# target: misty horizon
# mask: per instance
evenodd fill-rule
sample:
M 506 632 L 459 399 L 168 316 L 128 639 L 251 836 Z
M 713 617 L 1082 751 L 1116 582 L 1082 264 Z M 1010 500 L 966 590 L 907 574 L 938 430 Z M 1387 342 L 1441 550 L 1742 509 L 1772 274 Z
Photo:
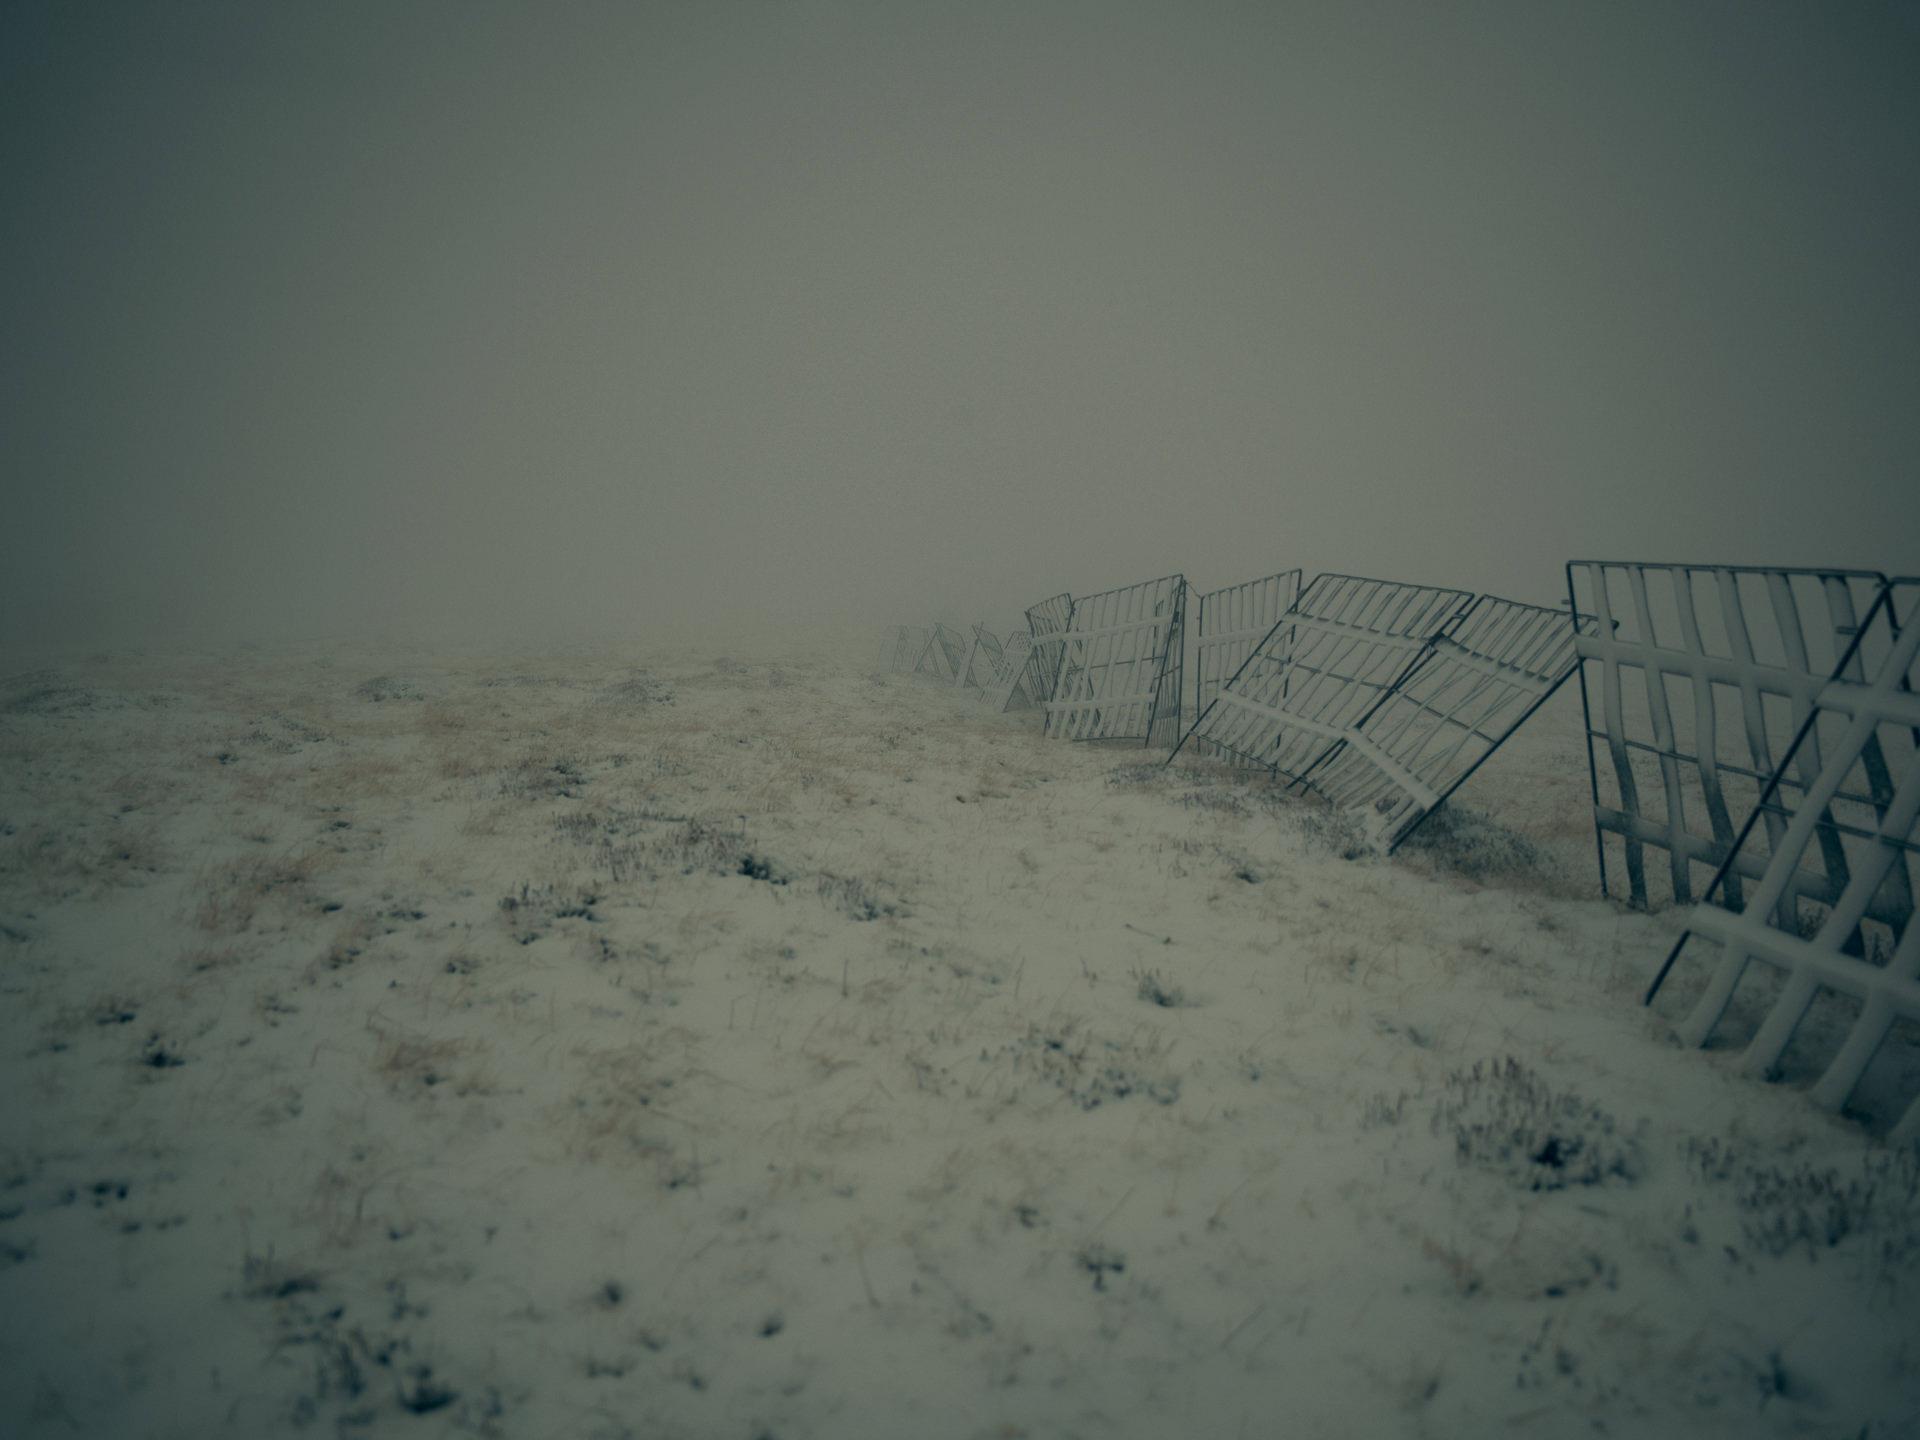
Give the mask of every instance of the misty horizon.
M 652 644 L 847 641 L 938 615 L 1006 624 L 1046 595 L 1099 591 L 1178 571 L 1204 590 L 1299 566 L 1557 603 L 1574 557 L 1920 570 L 1911 463 L 1920 434 L 1920 281 L 1911 262 L 1920 214 L 1920 23 L 1899 7 L 1376 8 L 776 6 L 755 9 L 183 6 L 149 11 L 27 4 L 0 13 L 0 246 L 1 418 L 8 440 L 4 661 L 97 647 L 379 637 L 412 641 L 618 637 Z

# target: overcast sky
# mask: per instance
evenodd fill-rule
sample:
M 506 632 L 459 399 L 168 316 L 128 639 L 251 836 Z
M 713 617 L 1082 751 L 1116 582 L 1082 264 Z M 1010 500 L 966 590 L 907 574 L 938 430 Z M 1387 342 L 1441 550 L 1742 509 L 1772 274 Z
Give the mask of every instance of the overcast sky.
M 1920 568 L 1920 6 L 1852 4 L 809 4 L 109 4 L 12 0 L 0 7 L 0 588 L 7 650 L 370 634 L 464 637 L 598 631 L 649 641 L 863 636 L 886 620 L 1003 618 L 1055 590 L 1087 592 L 1180 570 L 1206 589 L 1299 565 L 1555 600 L 1574 556 Z

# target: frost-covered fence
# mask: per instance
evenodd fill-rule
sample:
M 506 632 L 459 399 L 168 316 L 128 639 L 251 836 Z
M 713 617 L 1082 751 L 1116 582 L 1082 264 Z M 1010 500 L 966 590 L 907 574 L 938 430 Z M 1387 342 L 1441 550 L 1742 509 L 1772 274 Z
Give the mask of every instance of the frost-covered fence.
M 1368 812 L 1392 850 L 1573 672 L 1575 627 L 1567 612 L 1466 592 L 1323 574 L 1314 581 L 1225 683 L 1218 685 L 1183 744 L 1199 741 L 1281 774 L 1341 807 Z
M 1379 813 L 1391 849 L 1576 668 L 1581 678 L 1602 889 L 1642 908 L 1669 898 L 1686 904 L 1729 853 L 1735 833 L 1885 581 L 1877 572 L 1576 561 L 1568 565 L 1568 610 L 1558 611 L 1458 590 L 1323 573 L 1302 591 L 1297 569 L 1192 597 L 1181 575 L 1081 597 L 1059 594 L 1027 610 L 1027 630 L 1002 642 L 977 625 L 971 638 L 944 625 L 895 631 L 892 669 L 941 679 L 1001 710 L 1020 698 L 1044 708 L 1046 734 L 1070 739 L 1133 738 L 1216 754 L 1271 770 L 1344 806 Z M 1784 827 L 1764 816 L 1760 838 L 1743 849 L 1720 891 L 1722 905 L 1737 912 Z M 1844 884 L 1843 860 L 1830 836 L 1820 840 L 1821 867 L 1792 882 L 1796 894 Z M 1803 753 L 1782 786 L 1804 792 L 1814 762 Z M 1667 865 L 1648 873 L 1647 848 L 1667 852 Z M 1871 638 L 1854 659 L 1855 669 L 1876 659 Z
M 1301 589 L 1297 570 L 1192 597 L 1180 574 L 1079 598 L 1060 595 L 1027 610 L 1028 628 L 1001 641 L 986 629 L 894 627 L 881 649 L 894 670 L 938 677 L 1001 710 L 1018 694 L 1043 708 L 1049 737 L 1168 740 L 1198 711 L 1172 755 L 1191 744 L 1267 770 L 1363 817 L 1391 852 L 1568 678 L 1579 672 L 1602 890 L 1642 909 L 1667 898 L 1690 905 L 1687 928 L 1646 995 L 1650 1004 L 1678 962 L 1700 956 L 1677 1034 L 1693 1047 L 1733 1031 L 1751 1071 L 1808 1075 L 1816 1104 L 1892 1120 L 1894 1140 L 1920 1140 L 1920 1104 L 1897 1028 L 1920 1035 L 1920 933 L 1912 924 L 1920 861 L 1920 577 L 1888 582 L 1878 572 L 1572 561 L 1564 609 L 1444 588 L 1325 573 Z M 1646 864 L 1647 849 L 1667 854 L 1666 866 Z
M 1346 733 L 1342 742 L 1300 778 L 1334 804 L 1379 815 L 1380 837 L 1392 851 L 1573 673 L 1577 619 L 1570 625 L 1568 612 L 1482 595 L 1444 632 L 1434 637 L 1409 670 Z
M 1185 577 L 1174 575 L 1074 600 L 1063 636 L 1059 678 L 1044 707 L 1046 735 L 1074 739 L 1137 738 L 1151 743 L 1159 729 L 1170 738 L 1179 733 L 1186 594 Z
M 979 624 L 962 655 L 959 634 L 937 625 L 927 632 L 915 670 L 977 693 L 992 710 L 1006 709 L 1016 695 L 1044 709 L 1046 734 L 1062 739 L 1130 739 L 1218 754 L 1276 771 L 1341 805 L 1378 814 L 1391 850 L 1572 672 L 1574 629 L 1584 622 L 1561 611 L 1460 591 L 1339 575 L 1320 575 L 1303 591 L 1295 569 L 1193 597 L 1180 574 L 1075 599 L 1063 593 L 1028 609 L 1028 630 L 1000 641 Z
M 1074 603 L 1070 594 L 1061 593 L 1030 607 L 1026 612 L 1030 645 L 1023 686 L 1037 705 L 1052 699 L 1059 680 L 1066 631 L 1071 619 Z
M 1920 928 L 1912 924 L 1915 890 L 1920 881 L 1920 630 L 1920 579 L 1902 579 L 1883 589 L 1829 679 L 1820 685 L 1778 765 L 1647 995 L 1650 1004 L 1675 963 L 1699 939 L 1718 951 L 1704 990 L 1675 1031 L 1688 1046 L 1703 1046 L 1725 1019 L 1755 960 L 1785 978 L 1742 1056 L 1745 1067 L 1762 1076 L 1776 1072 L 1796 1034 L 1812 1028 L 1814 1045 L 1844 1033 L 1809 1094 L 1817 1105 L 1834 1112 L 1856 1097 L 1884 1041 L 1899 1021 L 1920 1025 Z M 1920 1139 L 1920 1098 L 1910 1098 L 1889 1138 L 1897 1143 Z M 1742 907 L 1719 905 L 1726 887 L 1758 866 L 1757 880 Z M 1869 1104 L 1885 1109 L 1883 1094 Z
M 1298 599 L 1303 571 L 1294 569 L 1203 594 L 1189 609 L 1197 621 L 1192 658 L 1191 710 L 1183 711 L 1182 730 L 1188 729 Z
M 990 658 L 994 677 L 981 696 L 983 705 L 991 712 L 999 713 L 1013 707 L 1015 695 L 1023 705 L 1033 706 L 1038 703 L 1025 688 L 1031 677 L 1030 657 L 1034 642 L 1027 631 L 1016 631 L 1007 638 L 997 655 Z
M 1185 738 L 1202 738 L 1246 761 L 1298 781 L 1348 739 L 1352 730 L 1411 669 L 1436 635 L 1461 614 L 1473 597 L 1469 592 L 1324 573 L 1316 578 L 1212 701 Z
M 875 667 L 876 673 L 916 675 L 954 683 L 959 679 L 964 666 L 969 663 L 969 641 L 961 633 L 942 623 L 924 627 L 897 625 L 885 627 Z
M 876 667 L 876 673 L 914 674 L 932 641 L 932 632 L 927 628 L 902 625 L 892 625 L 885 628 Z
M 1876 572 L 1574 561 L 1567 568 L 1570 606 L 1594 625 L 1577 640 L 1603 892 L 1624 897 L 1640 909 L 1668 898 L 1685 905 L 1730 854 L 1735 835 L 1836 667 L 1886 580 Z M 1722 903 L 1736 912 L 1744 906 L 1744 885 L 1758 879 L 1784 827 L 1769 819 L 1757 843 L 1744 849 L 1723 889 Z M 1803 752 L 1781 786 L 1802 794 L 1819 769 L 1815 757 Z M 1647 848 L 1666 852 L 1665 876 L 1648 872 Z M 1830 863 L 1837 853 L 1830 837 L 1821 846 Z
M 873 673 L 915 676 L 947 684 L 958 692 L 971 692 L 995 713 L 1016 703 L 1038 705 L 1058 671 L 1058 658 L 1072 601 L 1063 594 L 1029 610 L 1030 624 L 1038 622 L 1050 639 L 1046 647 L 1036 647 L 1029 631 L 1017 631 L 1003 641 L 983 624 L 974 624 L 969 635 L 941 622 L 925 627 L 894 625 L 884 627 Z
M 965 660 L 954 680 L 955 689 L 976 691 L 983 696 L 990 687 L 998 673 L 997 668 L 1003 655 L 1003 645 L 983 624 L 974 624 L 972 628 L 972 637 Z
M 960 632 L 942 623 L 936 623 L 932 628 L 930 641 L 916 672 L 936 679 L 956 681 L 967 658 L 968 641 Z

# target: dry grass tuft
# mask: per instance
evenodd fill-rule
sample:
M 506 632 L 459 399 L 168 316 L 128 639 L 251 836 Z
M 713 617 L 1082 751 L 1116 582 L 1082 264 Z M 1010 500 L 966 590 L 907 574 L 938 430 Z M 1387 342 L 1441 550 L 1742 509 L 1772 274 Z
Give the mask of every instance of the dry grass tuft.
M 400 759 L 384 755 L 357 754 L 349 751 L 332 765 L 318 771 L 315 776 L 314 790 L 331 802 L 388 797 L 404 792 L 406 765 Z
M 1395 852 L 1400 861 L 1434 876 L 1463 879 L 1477 885 L 1492 885 L 1560 898 L 1586 898 L 1591 881 L 1571 873 L 1558 858 L 1521 832 L 1473 810 L 1446 803 L 1429 815 Z
M 379 1037 L 373 1063 L 374 1070 L 396 1095 L 424 1095 L 443 1087 L 458 1096 L 491 1094 L 492 1084 L 480 1069 L 468 1068 L 456 1075 L 459 1061 L 485 1051 L 479 1042 L 457 1039 L 437 1039 L 374 1027 Z
M 1463 1296 L 1473 1295 L 1482 1288 L 1483 1283 L 1472 1256 L 1423 1232 L 1419 1236 L 1421 1251 L 1425 1257 L 1437 1263 L 1444 1269 L 1457 1293 Z
M 123 814 L 150 809 L 179 793 L 184 787 L 179 780 L 162 779 L 145 772 L 124 772 L 107 785 L 108 793 L 118 798 L 118 811 Z
M 1175 1008 L 1185 1004 L 1185 993 L 1183 987 L 1166 982 L 1156 969 L 1136 970 L 1132 972 L 1138 998 L 1145 1002 L 1164 1008 Z
M 571 1151 L 588 1160 L 641 1158 L 663 1168 L 663 1179 L 682 1171 L 675 1144 L 675 1122 L 662 1107 L 678 1080 L 677 1070 L 655 1054 L 652 1046 L 632 1045 L 604 1051 L 578 1046 L 572 1053 L 585 1073 L 566 1104 L 566 1121 Z M 666 1038 L 686 1038 L 670 1030 Z
M 1689 1138 L 1682 1153 L 1691 1172 L 1706 1185 L 1731 1186 L 1747 1250 L 1775 1258 L 1800 1250 L 1810 1258 L 1849 1241 L 1881 1274 L 1909 1273 L 1920 1252 L 1920 1149 L 1912 1146 L 1859 1154 L 1857 1164 L 1843 1167 L 1786 1162 L 1762 1155 L 1757 1147 L 1728 1138 Z
M 1091 1110 L 1105 1103 L 1140 1094 L 1163 1106 L 1175 1104 L 1180 1094 L 1180 1079 L 1166 1063 L 1166 1048 L 1157 1033 L 1135 1030 L 1125 1041 L 1114 1041 L 1084 1028 L 1077 1019 L 1058 1017 L 1030 1025 L 1024 1037 L 999 1052 L 1012 1058 L 1016 1066 L 1058 1089 L 1082 1109 Z
M 375 916 L 363 914 L 348 919 L 338 930 L 330 941 L 326 950 L 310 969 L 314 970 L 337 971 L 351 965 L 362 955 L 377 933 L 386 933 Z
M 1510 1056 L 1450 1075 L 1434 1110 L 1431 1123 L 1434 1134 L 1453 1132 L 1460 1161 L 1501 1173 L 1528 1190 L 1544 1191 L 1618 1181 L 1631 1185 L 1641 1176 L 1643 1161 L 1637 1133 L 1624 1133 L 1612 1116 L 1576 1094 L 1554 1090 L 1537 1074 Z
M 84 826 L 70 829 L 33 824 L 16 831 L 0 831 L 0 883 L 12 882 L 28 885 L 48 899 L 65 899 L 98 894 L 112 886 L 140 884 L 161 869 L 165 855 L 152 830 L 118 827 L 106 835 L 89 833 Z
M 249 957 L 243 949 L 232 945 L 207 945 L 190 948 L 180 956 L 180 966 L 191 974 L 197 975 L 234 968 L 245 962 Z
M 197 883 L 203 897 L 193 913 L 194 926 L 213 935 L 229 935 L 248 932 L 268 908 L 319 913 L 326 908 L 313 892 L 312 884 L 337 858 L 332 852 L 318 847 L 264 855 L 247 855 L 205 873 Z

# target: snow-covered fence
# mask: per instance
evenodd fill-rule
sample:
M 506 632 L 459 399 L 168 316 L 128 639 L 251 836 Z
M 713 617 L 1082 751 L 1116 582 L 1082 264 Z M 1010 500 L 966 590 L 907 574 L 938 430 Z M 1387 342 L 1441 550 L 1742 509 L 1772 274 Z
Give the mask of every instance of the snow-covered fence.
M 1001 640 L 983 624 L 972 625 L 970 636 L 939 621 L 928 627 L 893 625 L 884 627 L 874 673 L 911 675 L 943 682 L 958 691 L 972 691 L 992 711 L 1004 710 L 1018 694 L 1024 703 L 1036 704 L 1042 681 L 1051 686 L 1072 601 L 1064 594 L 1036 606 L 1030 613 L 1051 636 L 1051 660 L 1034 658 L 1036 649 L 1029 631 L 1019 631 Z
M 972 638 L 963 664 L 954 679 L 954 688 L 962 690 L 972 689 L 983 695 L 990 689 L 997 675 L 1004 648 L 998 638 L 982 624 L 974 624 L 972 628 Z
M 1573 673 L 1576 630 L 1567 612 L 1482 595 L 1444 632 L 1432 638 L 1408 671 L 1362 717 L 1347 728 L 1343 741 L 1299 778 L 1339 807 L 1372 811 L 1381 818 L 1381 838 L 1392 851 Z
M 1409 672 L 1438 634 L 1459 616 L 1473 598 L 1469 592 L 1324 573 L 1316 578 L 1208 705 L 1175 752 L 1193 738 L 1205 740 L 1248 762 L 1299 780 L 1346 741 L 1355 727 Z
M 1718 958 L 1702 993 L 1676 1031 L 1686 1045 L 1702 1046 L 1722 1022 L 1753 960 L 1784 974 L 1784 982 L 1747 1046 L 1742 1063 L 1758 1075 L 1772 1074 L 1824 993 L 1827 1013 L 1813 1029 L 1830 1034 L 1852 1014 L 1843 1039 L 1809 1094 L 1820 1107 L 1835 1112 L 1853 1098 L 1896 1021 L 1920 1024 L 1920 928 L 1911 924 L 1920 860 L 1920 589 L 1920 579 L 1901 579 L 1882 589 L 1828 681 L 1821 683 L 1771 777 L 1646 997 L 1650 1004 L 1676 961 L 1696 938 L 1718 946 Z M 1910 1100 L 1889 1138 L 1896 1142 L 1920 1139 L 1919 1098 Z M 1759 873 L 1743 907 L 1723 906 L 1725 889 L 1757 865 Z
M 1034 674 L 1029 664 L 1033 643 L 1030 633 L 1020 631 L 1010 635 L 1004 645 L 1001 659 L 998 663 L 994 684 L 983 695 L 983 702 L 990 711 L 998 713 L 1011 707 L 1015 693 L 1020 695 L 1024 704 L 1036 707 L 1038 703 L 1025 687 Z
M 1059 679 L 1044 706 L 1046 735 L 1073 739 L 1137 738 L 1152 743 L 1158 730 L 1170 740 L 1179 731 L 1187 583 L 1181 575 L 1174 575 L 1074 600 L 1062 641 Z
M 1197 621 L 1193 645 L 1192 719 L 1197 719 L 1299 597 L 1303 571 L 1295 569 L 1203 594 L 1190 609 Z M 1182 728 L 1188 728 L 1190 721 L 1183 713 Z
M 876 667 L 878 673 L 914 674 L 932 641 L 931 631 L 924 627 L 893 625 L 885 628 Z
M 958 677 L 967 658 L 968 646 L 967 638 L 958 631 L 937 621 L 931 630 L 930 639 L 915 672 L 937 679 L 952 681 Z
M 1040 602 L 1026 611 L 1030 644 L 1026 670 L 1022 684 L 1036 704 L 1043 704 L 1052 698 L 1058 683 L 1066 631 L 1071 619 L 1074 603 L 1070 594 L 1062 593 Z
M 1570 606 L 1595 623 L 1577 639 L 1602 890 L 1617 896 L 1624 871 L 1626 899 L 1639 908 L 1667 899 L 1691 904 L 1698 883 L 1726 861 L 1739 826 L 1776 770 L 1787 740 L 1799 729 L 1886 582 L 1878 572 L 1574 561 L 1567 568 Z M 1769 819 L 1759 843 L 1744 850 L 1723 888 L 1722 903 L 1733 911 L 1743 908 L 1744 884 L 1758 878 L 1783 827 Z M 1818 769 L 1813 756 L 1803 753 L 1781 786 L 1803 793 Z M 1667 852 L 1666 875 L 1648 876 L 1647 847 Z
M 1391 851 L 1572 674 L 1579 671 L 1603 890 L 1624 873 L 1629 901 L 1642 909 L 1669 896 L 1690 906 L 1688 926 L 1646 995 L 1649 1004 L 1683 956 L 1712 948 L 1678 1035 L 1697 1047 L 1725 1028 L 1752 1027 L 1743 1062 L 1759 1074 L 1804 1071 L 1810 1055 L 1830 1055 L 1810 1092 L 1820 1106 L 1898 1117 L 1892 1138 L 1920 1141 L 1920 1102 L 1901 1066 L 1913 1045 L 1885 1043 L 1900 1025 L 1920 1035 L 1920 933 L 1912 924 L 1920 861 L 1920 577 L 1889 582 L 1877 572 L 1572 561 L 1566 608 L 1554 609 L 1456 590 L 1325 573 L 1301 590 L 1297 570 L 1194 597 L 1179 574 L 1079 599 L 1059 595 L 1028 610 L 1028 629 L 1000 641 L 988 630 L 894 627 L 882 647 L 883 663 L 975 690 L 996 710 L 1019 692 L 1043 708 L 1050 737 L 1157 739 L 1182 724 L 1189 696 L 1200 713 L 1176 747 L 1199 741 L 1368 816 Z M 1778 991 L 1751 1004 L 1753 976 Z M 1669 856 L 1649 876 L 1648 846 Z M 1696 867 L 1713 867 L 1704 891 Z

